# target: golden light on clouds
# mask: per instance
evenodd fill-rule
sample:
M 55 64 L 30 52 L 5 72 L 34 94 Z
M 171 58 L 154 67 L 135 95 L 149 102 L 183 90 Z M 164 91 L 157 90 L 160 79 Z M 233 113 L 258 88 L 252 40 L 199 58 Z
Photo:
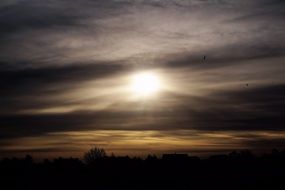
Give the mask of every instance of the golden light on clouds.
M 219 151 L 224 152 L 229 152 L 233 150 L 244 149 L 264 141 L 268 142 L 281 140 L 284 135 L 284 132 L 261 131 L 257 132 L 243 131 L 238 132 L 234 131 L 220 132 L 203 132 L 195 130 L 169 130 L 165 131 L 149 130 L 139 131 L 117 130 L 91 130 L 87 131 L 73 131 L 49 133 L 41 136 L 33 137 L 26 137 L 13 139 L 13 141 L 3 142 L 2 151 L 9 154 L 9 151 L 17 152 L 19 155 L 29 153 L 36 157 L 52 157 L 60 152 L 61 156 L 74 156 L 81 157 L 83 153 L 93 146 L 96 145 L 104 148 L 109 154 L 113 153 L 117 155 L 143 156 L 154 153 L 160 155 L 169 152 L 183 152 L 201 156 L 206 155 L 210 152 L 214 153 Z M 255 150 L 257 151 L 270 150 L 266 145 Z
M 0 158 L 3 151 L 14 153 L 29 153 L 38 152 L 56 156 L 70 155 L 79 156 L 94 144 L 101 146 L 109 152 L 123 155 L 157 153 L 170 151 L 189 150 L 206 151 L 242 148 L 254 149 L 285 147 L 285 108 L 285 70 L 284 39 L 284 8 L 279 1 L 268 4 L 260 1 L 204 0 L 114 0 L 102 1 L 86 0 L 69 2 L 63 1 L 28 1 L 22 4 L 20 0 L 2 0 L 0 6 L 6 14 L 1 15 L 0 20 L 5 29 L 0 31 L 0 132 Z M 20 20 L 17 15 L 24 15 Z

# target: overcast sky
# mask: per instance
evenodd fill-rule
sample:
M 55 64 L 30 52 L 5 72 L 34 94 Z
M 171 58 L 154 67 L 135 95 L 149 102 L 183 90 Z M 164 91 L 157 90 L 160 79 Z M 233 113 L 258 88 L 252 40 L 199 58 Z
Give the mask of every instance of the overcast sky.
M 142 155 L 150 153 L 179 152 L 198 154 L 205 154 L 230 151 L 236 149 L 249 149 L 259 152 L 267 151 L 273 148 L 285 148 L 285 11 L 285 2 L 280 0 L 100 0 L 0 0 L 0 156 L 30 154 L 41 157 L 63 156 L 80 156 L 94 144 L 116 154 Z M 154 96 L 146 98 L 138 98 L 130 89 L 131 76 L 142 71 L 154 73 L 163 82 L 163 88 Z

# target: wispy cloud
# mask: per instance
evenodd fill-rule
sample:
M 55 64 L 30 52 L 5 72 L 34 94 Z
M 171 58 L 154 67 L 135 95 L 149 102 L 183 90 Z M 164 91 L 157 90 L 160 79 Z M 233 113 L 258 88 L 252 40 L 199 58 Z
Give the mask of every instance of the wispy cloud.
M 284 82 L 285 38 L 284 15 L 285 5 L 283 1 L 256 0 L 252 1 L 213 0 L 169 0 L 165 1 L 125 0 L 88 0 L 78 1 L 54 0 L 48 1 L 24 0 L 3 1 L 0 6 L 0 120 L 1 139 L 6 139 L 41 137 L 51 133 L 81 132 L 92 130 L 126 130 L 139 133 L 140 130 L 152 130 L 164 134 L 170 129 L 172 136 L 176 130 L 191 130 L 217 132 L 223 134 L 233 130 L 237 134 L 243 131 L 270 131 L 274 133 L 284 130 Z M 133 98 L 128 86 L 130 75 L 141 70 L 149 70 L 156 73 L 161 79 L 164 85 L 160 93 L 155 97 L 143 101 Z M 256 148 L 264 142 L 270 141 L 252 137 L 257 140 L 239 142 L 239 146 Z M 271 141 L 273 147 L 276 142 L 276 146 L 283 142 L 281 136 L 278 141 Z M 255 144 L 248 147 L 247 143 Z
M 95 145 L 105 148 L 109 154 L 114 153 L 117 155 L 146 156 L 148 154 L 156 154 L 160 155 L 167 152 L 189 153 L 192 155 L 204 156 L 210 153 L 228 153 L 233 150 L 248 149 L 254 149 L 256 153 L 261 153 L 265 151 L 269 151 L 273 148 L 284 148 L 284 132 L 274 132 L 268 131 L 252 132 L 248 131 L 240 132 L 222 132 L 216 133 L 204 131 L 204 132 L 193 130 L 181 130 L 159 131 L 152 130 L 142 131 L 106 130 L 98 130 L 94 131 L 74 132 L 50 133 L 42 136 L 34 137 L 28 137 L 13 139 L 13 141 L 0 140 L 1 150 L 5 155 L 21 155 L 29 153 L 37 157 L 52 157 L 59 154 L 67 156 L 71 155 L 81 157 L 86 150 Z

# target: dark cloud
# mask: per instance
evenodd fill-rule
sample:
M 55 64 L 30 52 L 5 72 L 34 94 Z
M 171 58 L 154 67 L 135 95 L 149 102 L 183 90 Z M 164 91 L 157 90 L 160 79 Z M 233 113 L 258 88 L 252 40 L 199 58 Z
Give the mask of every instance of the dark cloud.
M 54 67 L 17 69 L 17 70 L 4 68 L 0 69 L 0 90 L 1 98 L 0 102 L 1 104 L 0 113 L 8 113 L 12 111 L 18 111 L 27 108 L 31 109 L 39 107 L 48 107 L 52 104 L 62 104 L 64 100 L 53 100 L 53 102 L 48 101 L 43 97 L 55 96 L 53 95 L 61 94 L 69 90 L 80 88 L 80 85 L 86 82 L 113 76 L 124 73 L 130 69 L 126 65 L 113 62 L 106 63 L 106 62 L 89 63 L 85 63 Z M 68 103 L 64 104 L 68 106 Z
M 237 91 L 227 92 L 222 92 L 214 93 L 209 96 L 213 97 L 217 97 L 212 101 L 205 101 L 205 108 L 209 107 L 208 111 L 203 111 L 197 114 L 197 118 L 201 118 L 201 120 L 205 124 L 196 128 L 202 130 L 202 129 L 215 130 L 284 130 L 284 114 L 285 112 L 284 107 L 285 89 L 284 85 L 276 85 L 274 86 L 270 86 L 259 88 L 254 88 Z
M 284 63 L 285 38 L 284 34 L 285 3 L 280 0 L 271 1 L 267 0 L 240 1 L 228 0 L 158 0 L 154 1 L 138 0 L 56 0 L 46 1 L 38 0 L 12 1 L 2 0 L 0 7 L 0 128 L 0 138 L 5 140 L 29 137 L 41 137 L 51 133 L 63 133 L 71 131 L 108 130 L 144 131 L 157 129 L 156 137 L 169 130 L 173 136 L 176 130 L 195 130 L 199 132 L 220 133 L 229 132 L 238 133 L 244 131 L 284 131 L 285 106 Z M 168 84 L 157 97 L 142 101 L 133 98 L 129 91 L 129 79 L 134 71 L 149 70 L 157 73 Z M 246 139 L 238 145 L 257 149 L 269 143 L 268 147 L 281 147 L 283 141 L 282 137 L 273 141 L 264 137 L 252 136 L 250 140 Z M 28 147 L 26 151 L 45 152 L 59 152 L 52 148 L 43 149 Z M 229 149 L 225 144 L 218 149 L 223 150 Z M 0 149 L 6 145 L 0 143 Z
M 20 1 L 10 5 L 6 6 L 0 7 L 0 22 L 2 29 L 0 33 L 0 37 L 4 38 L 15 33 L 20 33 L 27 30 L 43 30 L 55 27 L 59 27 L 84 28 L 88 27 L 88 25 L 80 24 L 80 20 L 96 17 L 96 19 L 101 19 L 102 17 L 113 16 L 118 14 L 118 8 L 117 4 L 113 1 L 102 1 L 98 0 L 94 1 L 90 0 L 78 1 L 67 1 L 63 0 L 57 1 L 51 1 L 47 2 L 43 1 L 37 1 L 31 0 L 22 2 Z M 123 8 L 122 3 L 120 8 Z
M 251 140 L 245 141 L 245 144 L 251 149 L 255 150 L 259 150 L 260 152 L 269 151 L 273 149 L 278 149 L 280 150 L 285 148 L 285 139 L 281 137 L 280 138 L 274 139 L 258 138 L 254 138 Z
M 238 92 L 222 92 L 210 94 L 211 98 L 201 98 L 172 96 L 183 102 L 185 106 L 169 107 L 169 110 L 163 111 L 156 107 L 157 110 L 152 110 L 128 111 L 79 111 L 70 113 L 58 114 L 30 115 L 13 115 L 1 116 L 0 120 L 1 124 L 2 138 L 8 138 L 14 136 L 31 136 L 40 135 L 50 132 L 73 131 L 92 130 L 101 129 L 118 130 L 122 129 L 127 130 L 159 130 L 192 129 L 204 131 L 240 131 L 245 130 L 249 131 L 264 130 L 269 130 L 273 131 L 284 130 L 285 118 L 284 102 L 285 98 L 285 85 L 278 85 L 261 88 L 246 90 Z M 129 110 L 134 109 L 135 105 L 128 104 Z M 195 102 L 195 107 L 191 108 L 192 102 Z
M 75 83 L 95 79 L 102 78 L 122 72 L 126 72 L 129 68 L 127 66 L 119 63 L 113 62 L 102 62 L 94 63 L 86 63 L 69 65 L 65 66 L 52 67 L 36 68 L 28 68 L 17 70 L 12 70 L 0 69 L 0 80 L 1 94 L 2 92 L 5 96 L 5 92 L 12 94 L 25 93 L 31 93 L 31 90 L 37 90 L 40 88 L 44 89 L 47 85 L 56 85 L 62 83 L 68 84 L 69 83 Z M 14 92 L 9 90 L 16 90 L 17 93 Z
M 0 17 L 0 22 L 2 29 L 0 35 L 2 39 L 6 37 L 13 34 L 22 32 L 26 30 L 39 29 L 46 29 L 51 27 L 62 26 L 76 26 L 76 17 L 65 15 L 58 11 L 46 7 L 39 9 L 36 7 L 24 5 L 19 6 L 5 8 L 2 9 Z
M 231 65 L 235 65 L 250 64 L 245 61 L 254 60 L 260 60 L 275 57 L 283 57 L 283 53 L 285 49 L 280 47 L 260 46 L 254 47 L 256 46 L 248 46 L 248 47 L 240 45 L 241 46 L 228 46 L 211 50 L 202 51 L 198 54 L 189 52 L 183 52 L 175 54 L 169 54 L 162 58 L 158 58 L 156 64 L 148 66 L 151 67 L 164 67 L 173 68 L 173 69 L 182 67 L 183 68 L 190 68 L 196 70 L 205 70 L 225 67 Z M 204 56 L 206 56 L 206 60 L 203 59 Z

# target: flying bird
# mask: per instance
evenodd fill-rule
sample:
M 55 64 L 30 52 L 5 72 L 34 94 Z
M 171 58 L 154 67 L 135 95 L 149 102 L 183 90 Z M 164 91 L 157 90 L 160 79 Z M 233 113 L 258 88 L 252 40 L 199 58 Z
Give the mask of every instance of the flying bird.
M 204 56 L 203 58 L 204 62 L 206 60 L 206 56 Z

